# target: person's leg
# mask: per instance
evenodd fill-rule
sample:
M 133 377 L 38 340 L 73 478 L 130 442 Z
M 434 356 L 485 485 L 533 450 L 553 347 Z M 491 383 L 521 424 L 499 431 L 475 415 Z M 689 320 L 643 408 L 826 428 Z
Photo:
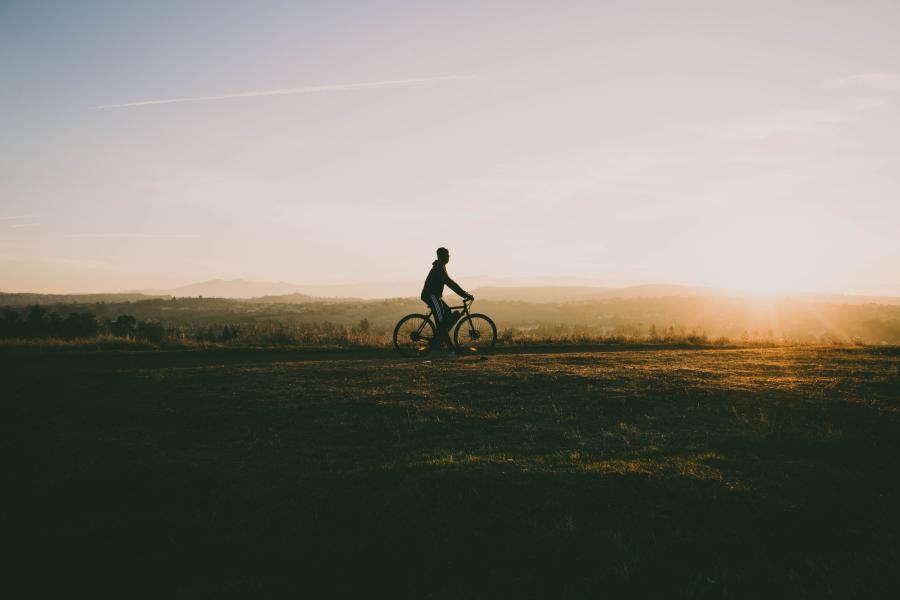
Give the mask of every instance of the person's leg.
M 434 333 L 434 339 L 430 341 L 433 348 L 439 348 L 442 340 L 441 335 L 441 324 L 444 320 L 444 308 L 441 304 L 440 299 L 436 296 L 428 296 L 428 306 L 431 310 L 431 316 L 434 317 L 434 323 L 437 327 Z
M 442 325 L 442 338 L 438 338 L 445 343 L 447 349 L 451 351 L 456 350 L 450 336 L 450 331 L 456 320 L 454 314 L 448 305 L 441 299 L 440 301 L 442 310 L 444 317 L 444 321 Z
M 445 302 L 436 296 L 429 296 L 431 310 L 434 315 L 434 319 L 437 324 L 437 331 L 434 332 L 434 339 L 431 343 L 440 348 L 441 343 L 446 344 L 447 348 L 453 350 L 453 342 L 450 341 L 450 336 L 447 332 L 447 326 L 450 321 L 450 313 Z

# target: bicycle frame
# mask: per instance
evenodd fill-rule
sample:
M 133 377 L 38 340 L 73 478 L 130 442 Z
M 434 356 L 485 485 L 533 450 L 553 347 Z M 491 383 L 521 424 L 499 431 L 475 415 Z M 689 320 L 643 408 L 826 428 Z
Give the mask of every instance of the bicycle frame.
M 496 324 L 486 315 L 470 311 L 474 299 L 464 299 L 462 305 L 452 306 L 444 303 L 444 308 L 440 309 L 433 303 L 426 303 L 427 310 L 422 313 L 409 314 L 400 319 L 394 329 L 393 338 L 394 347 L 404 356 L 423 356 L 436 347 L 448 344 L 448 349 L 470 354 L 488 352 L 493 348 L 497 340 Z M 441 326 L 435 319 L 435 312 L 445 310 L 457 316 L 454 323 L 450 323 L 450 317 L 445 317 L 446 332 L 441 333 L 441 338 L 438 342 L 436 325 Z M 445 333 L 449 339 L 442 337 Z
M 463 299 L 463 304 L 460 306 L 448 306 L 450 310 L 463 309 L 463 313 L 457 321 L 458 322 L 462 319 L 469 316 L 470 314 L 469 308 L 474 300 Z M 433 311 L 430 307 L 425 315 L 427 320 L 416 330 L 416 334 L 421 335 L 422 331 L 425 327 L 425 322 L 432 322 L 436 330 L 439 324 L 436 320 L 432 318 Z

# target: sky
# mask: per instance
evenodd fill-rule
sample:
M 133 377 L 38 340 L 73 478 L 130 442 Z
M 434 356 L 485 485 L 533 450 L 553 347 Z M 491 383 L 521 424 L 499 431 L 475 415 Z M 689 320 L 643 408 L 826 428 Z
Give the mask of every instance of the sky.
M 0 291 L 72 293 L 172 287 L 217 277 L 323 285 L 424 279 L 437 246 L 449 247 L 453 277 L 579 277 L 615 285 L 634 283 L 681 283 L 752 289 L 900 295 L 900 2 L 879 2 L 467 2 L 20 2 L 0 0 Z

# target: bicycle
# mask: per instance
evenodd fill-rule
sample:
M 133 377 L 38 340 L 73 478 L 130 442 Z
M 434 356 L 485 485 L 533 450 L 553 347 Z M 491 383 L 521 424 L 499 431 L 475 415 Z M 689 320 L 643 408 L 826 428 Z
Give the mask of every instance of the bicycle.
M 494 322 L 486 315 L 478 313 L 470 313 L 469 308 L 474 300 L 463 299 L 463 306 L 450 306 L 450 310 L 463 309 L 463 315 L 456 324 L 453 336 L 453 344 L 458 351 L 468 354 L 483 354 L 489 352 L 496 345 L 497 331 Z M 425 356 L 430 353 L 436 330 L 436 324 L 432 318 L 433 312 L 430 308 L 426 314 L 408 314 L 397 323 L 393 333 L 393 343 L 396 350 L 402 355 L 408 357 L 416 357 Z

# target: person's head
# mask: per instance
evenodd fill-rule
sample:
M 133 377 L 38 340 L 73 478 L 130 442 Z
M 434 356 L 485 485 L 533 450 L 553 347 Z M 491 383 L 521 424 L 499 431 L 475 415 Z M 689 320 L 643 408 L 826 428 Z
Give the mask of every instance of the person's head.
M 445 247 L 441 247 L 437 249 L 437 259 L 441 262 L 445 264 L 449 262 L 449 252 Z

